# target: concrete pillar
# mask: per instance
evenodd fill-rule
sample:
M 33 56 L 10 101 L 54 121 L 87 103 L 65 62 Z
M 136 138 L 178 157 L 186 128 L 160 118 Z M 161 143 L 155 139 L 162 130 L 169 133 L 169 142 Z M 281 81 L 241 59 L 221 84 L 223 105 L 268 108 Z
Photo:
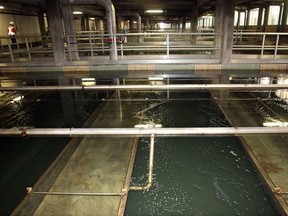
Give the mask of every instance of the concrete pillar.
M 258 17 L 257 24 L 257 31 L 262 31 L 262 27 L 260 26 L 262 26 L 263 12 L 263 8 L 262 5 L 259 9 Z
M 238 32 L 240 29 L 240 23 L 241 11 L 238 11 L 237 23 L 236 28 Z
M 96 30 L 99 31 L 103 31 L 103 21 L 100 19 L 95 22 L 96 24 Z
M 236 2 L 236 0 L 217 0 L 216 7 L 216 27 L 215 32 L 217 33 L 221 33 L 223 37 L 216 37 L 215 45 L 216 43 L 217 47 L 220 47 L 220 56 L 216 54 L 217 57 L 220 57 L 220 62 L 223 63 L 229 63 L 231 62 L 232 54 L 233 38 L 234 28 L 234 14 Z
M 85 23 L 86 25 L 85 21 L 85 17 L 83 16 L 81 16 L 80 20 L 81 18 L 81 31 L 86 31 L 86 28 Z
M 75 107 L 73 103 L 74 99 L 73 98 L 72 91 L 60 91 L 61 100 L 62 108 L 63 115 L 67 123 L 68 122 L 74 122 L 75 120 Z M 69 79 L 64 77 L 60 77 L 59 76 L 58 81 L 59 86 L 68 85 L 70 85 L 71 84 Z M 48 0 L 50 1 L 52 0 Z
M 184 33 L 186 29 L 186 17 L 185 15 L 182 19 L 182 32 Z
M 71 57 L 70 55 L 71 60 L 76 61 L 74 60 L 79 60 L 79 54 L 77 44 L 77 39 L 74 37 L 73 37 L 75 34 L 74 23 L 74 19 L 72 7 L 67 0 L 62 0 L 62 11 L 64 24 L 65 32 L 66 35 L 69 36 L 68 50 L 71 50 Z M 67 40 L 68 42 L 68 37 Z
M 65 53 L 63 37 L 62 19 L 61 18 L 60 4 L 59 0 L 46 0 L 47 4 L 47 11 L 46 9 L 48 19 L 50 35 L 51 35 L 51 42 L 52 40 L 54 59 L 55 65 L 63 65 L 66 60 Z
M 85 27 L 85 31 L 90 31 L 90 28 L 89 21 L 88 17 L 84 16 Z
M 123 18 L 119 16 L 118 16 L 116 21 L 117 25 L 116 23 L 117 28 L 117 32 L 120 32 L 122 28 L 122 22 Z
M 269 16 L 270 7 L 268 4 L 265 8 L 264 22 L 263 26 L 263 30 L 261 31 L 266 32 L 266 28 L 268 24 L 268 20 Z
M 46 34 L 45 24 L 44 20 L 43 11 L 39 11 L 38 14 L 39 28 L 40 28 L 41 36 L 45 36 Z
M 190 16 L 190 21 L 191 23 L 190 28 L 190 32 L 193 33 L 197 33 L 198 16 L 198 0 L 194 0 L 193 2 L 192 9 Z M 197 41 L 197 37 L 198 36 L 195 35 L 191 36 L 191 43 L 192 45 L 196 45 Z
M 132 22 L 134 22 L 133 18 L 130 18 L 129 21 L 129 26 L 130 32 L 133 32 L 134 30 L 134 23 Z
M 245 16 L 245 23 L 244 21 L 245 25 L 245 29 L 248 29 L 250 16 L 250 9 L 248 8 L 246 13 L 248 14 Z

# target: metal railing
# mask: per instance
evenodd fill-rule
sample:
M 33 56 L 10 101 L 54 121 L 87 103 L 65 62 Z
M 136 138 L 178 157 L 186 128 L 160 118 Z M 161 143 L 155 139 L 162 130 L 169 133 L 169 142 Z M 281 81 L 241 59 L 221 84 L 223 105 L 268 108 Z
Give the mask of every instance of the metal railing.
M 233 51 L 238 51 L 245 52 L 249 54 L 249 52 L 256 53 L 260 55 L 260 59 L 262 59 L 265 54 L 268 55 L 272 56 L 273 59 L 275 59 L 281 54 L 288 54 L 288 33 L 274 33 L 252 32 L 235 32 L 234 34 L 234 38 Z
M 129 59 L 137 60 L 138 55 L 139 60 L 143 59 L 143 55 L 152 55 L 154 60 L 155 58 L 164 59 L 171 59 L 175 58 L 188 59 L 213 59 L 218 60 L 215 54 L 216 51 L 221 51 L 221 47 L 215 45 L 217 37 L 221 37 L 221 34 L 210 32 L 191 33 L 151 32 L 120 34 L 111 35 L 107 34 L 90 34 L 81 32 L 75 35 L 67 35 L 62 39 L 65 46 L 65 51 L 68 61 L 87 60 L 104 59 L 109 60 L 109 54 L 112 50 L 110 45 L 113 40 L 117 41 L 116 51 L 118 55 L 118 60 Z M 288 54 L 288 43 L 287 39 L 288 33 L 234 32 L 233 54 L 232 59 L 239 55 L 243 58 L 247 58 L 250 55 L 258 55 L 258 60 L 263 58 L 274 60 Z M 9 36 L 0 36 L 0 58 L 8 62 L 14 62 L 21 58 L 19 61 L 42 61 L 38 58 L 48 57 L 53 57 L 53 53 L 52 44 L 50 36 L 28 35 L 30 36 L 16 36 L 16 44 L 11 44 Z M 80 58 L 76 60 L 72 57 L 76 52 Z

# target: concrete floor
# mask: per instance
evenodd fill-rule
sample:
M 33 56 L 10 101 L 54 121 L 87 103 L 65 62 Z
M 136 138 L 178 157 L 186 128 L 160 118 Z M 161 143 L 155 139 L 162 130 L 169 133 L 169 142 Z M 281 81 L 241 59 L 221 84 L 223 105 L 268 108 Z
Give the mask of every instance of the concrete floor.
M 254 162 L 263 176 L 267 186 L 270 187 L 270 191 L 276 196 L 277 203 L 281 205 L 283 209 L 283 215 L 288 215 L 288 177 L 288 137 L 284 135 L 250 135 L 248 136 L 243 136 L 244 146 Z M 234 101 L 225 104 L 221 107 L 225 110 L 224 111 L 234 126 L 241 127 L 256 127 L 263 126 L 259 119 L 253 110 L 249 109 L 249 106 L 243 106 L 243 101 Z M 279 191 L 280 193 L 276 193 Z
M 134 138 L 122 138 L 92 137 L 86 137 L 80 144 L 55 182 L 50 191 L 52 192 L 85 193 L 101 193 L 105 192 L 114 193 L 119 193 L 124 188 L 134 141 Z M 121 196 L 87 196 L 65 195 L 46 195 L 44 199 L 34 215 L 51 215 L 55 216 L 76 215 L 93 215 L 106 216 L 117 215 L 118 210 L 120 203 Z M 135 122 L 130 109 L 129 104 L 123 105 L 120 110 L 119 102 L 108 102 L 92 126 L 93 127 L 133 127 Z

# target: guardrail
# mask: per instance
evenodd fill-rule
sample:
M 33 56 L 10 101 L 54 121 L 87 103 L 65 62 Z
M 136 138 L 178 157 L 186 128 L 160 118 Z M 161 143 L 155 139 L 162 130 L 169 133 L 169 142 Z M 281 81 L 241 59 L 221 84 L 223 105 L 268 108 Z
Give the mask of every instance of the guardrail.
M 80 56 L 80 60 L 95 60 L 95 56 L 109 60 L 108 56 L 112 50 L 111 41 L 115 40 L 117 43 L 116 50 L 119 60 L 128 59 L 132 56 L 134 61 L 139 55 L 139 60 L 143 59 L 143 55 L 152 55 L 156 58 L 163 59 L 179 58 L 184 59 L 211 59 L 220 60 L 215 56 L 216 51 L 221 51 L 219 46 L 216 46 L 216 38 L 222 35 L 214 32 L 189 33 L 153 32 L 134 33 L 110 35 L 108 34 L 90 34 L 81 32 L 75 35 L 66 35 L 62 40 L 65 45 L 65 51 L 68 61 L 75 61 L 72 55 L 76 53 Z M 264 58 L 274 60 L 288 54 L 288 43 L 287 39 L 288 33 L 234 32 L 233 54 L 232 59 L 238 54 L 242 55 L 245 59 L 250 54 L 259 55 L 259 59 Z M 53 53 L 52 44 L 50 36 L 28 35 L 30 36 L 17 36 L 16 44 L 12 44 L 9 36 L 0 36 L 0 58 L 8 62 L 15 62 L 15 58 L 24 61 L 39 61 L 39 58 L 46 57 L 53 57 Z
M 265 54 L 267 55 L 271 55 L 273 59 L 277 59 L 277 56 L 281 55 L 282 54 L 288 54 L 288 33 L 274 33 L 252 32 L 235 32 L 234 34 L 234 38 L 233 51 L 240 51 L 243 53 L 245 50 L 247 54 L 252 51 L 260 55 L 260 59 L 262 59 Z M 282 51 L 282 52 L 280 55 L 280 51 Z

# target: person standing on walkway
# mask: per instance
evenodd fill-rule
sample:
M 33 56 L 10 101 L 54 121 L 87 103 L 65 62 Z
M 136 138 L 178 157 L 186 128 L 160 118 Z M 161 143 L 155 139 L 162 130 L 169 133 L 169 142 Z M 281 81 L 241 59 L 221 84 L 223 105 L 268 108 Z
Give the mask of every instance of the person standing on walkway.
M 8 36 L 9 36 L 11 41 L 12 47 L 16 46 L 16 27 L 15 29 L 14 24 L 11 20 L 9 23 L 9 25 L 7 31 L 8 32 Z

